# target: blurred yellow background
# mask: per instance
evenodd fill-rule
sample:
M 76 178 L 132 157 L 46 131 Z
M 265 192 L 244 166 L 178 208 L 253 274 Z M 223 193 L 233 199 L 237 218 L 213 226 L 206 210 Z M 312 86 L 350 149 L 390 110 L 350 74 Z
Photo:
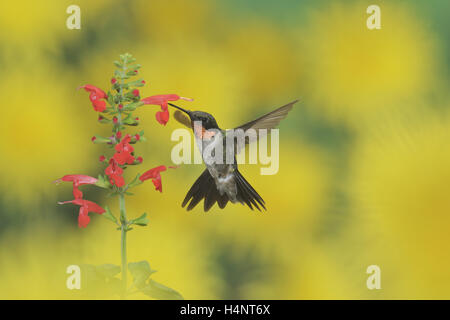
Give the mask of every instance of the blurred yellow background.
M 204 168 L 200 165 L 185 165 L 162 174 L 163 193 L 156 192 L 150 182 L 139 187 L 126 202 L 130 219 L 147 211 L 150 221 L 149 227 L 137 228 L 128 234 L 128 261 L 148 260 L 157 272 L 151 277 L 179 291 L 187 299 L 381 299 L 450 298 L 450 110 L 449 88 L 450 28 L 448 1 L 266 1 L 151 0 L 145 1 L 75 1 L 81 7 L 81 30 L 66 29 L 66 9 L 73 1 L 28 1 L 0 3 L 0 51 L 2 114 L 0 129 L 0 299 L 68 299 L 85 297 L 66 288 L 67 265 L 120 263 L 120 233 L 105 218 L 92 214 L 92 222 L 85 230 L 77 227 L 77 207 L 56 205 L 56 201 L 72 199 L 70 185 L 53 186 L 52 181 L 66 174 L 76 173 L 97 176 L 103 168 L 97 159 L 106 149 L 89 141 L 94 134 L 102 134 L 107 129 L 100 125 L 85 92 L 75 90 L 86 82 L 108 89 L 114 62 L 122 52 L 130 52 L 143 66 L 139 74 L 148 82 L 141 90 L 143 96 L 170 92 L 196 99 L 179 105 L 212 113 L 222 128 L 232 128 L 300 97 L 301 101 L 280 125 L 280 170 L 276 176 L 260 176 L 258 165 L 243 165 L 242 173 L 267 202 L 267 213 L 254 212 L 238 204 L 204 213 L 201 204 L 190 213 L 181 208 L 183 197 Z M 138 112 L 148 141 L 135 147 L 145 160 L 139 171 L 162 164 L 170 165 L 171 132 L 181 125 L 172 120 L 163 128 L 153 118 L 158 107 L 147 106 Z M 381 9 L 381 30 L 366 29 L 366 7 L 377 3 Z M 373 263 L 381 268 L 381 290 L 368 290 L 366 268 Z M 104 192 L 86 185 L 87 198 L 116 209 L 116 199 L 107 199 Z M 117 298 L 101 295 L 94 298 Z

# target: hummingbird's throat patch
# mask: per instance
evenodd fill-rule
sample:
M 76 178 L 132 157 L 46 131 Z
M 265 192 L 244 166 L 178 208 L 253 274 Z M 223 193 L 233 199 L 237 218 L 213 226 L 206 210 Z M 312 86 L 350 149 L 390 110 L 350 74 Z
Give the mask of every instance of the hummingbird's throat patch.
M 199 123 L 194 122 L 194 132 L 196 137 L 200 139 L 207 140 L 208 140 L 215 136 L 216 132 L 213 130 L 207 130 Z

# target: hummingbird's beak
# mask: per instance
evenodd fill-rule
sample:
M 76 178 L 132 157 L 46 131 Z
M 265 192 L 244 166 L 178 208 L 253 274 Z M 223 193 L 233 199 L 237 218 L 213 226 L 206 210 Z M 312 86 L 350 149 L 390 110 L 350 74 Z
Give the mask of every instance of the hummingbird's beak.
M 171 103 L 168 103 L 168 105 L 169 105 L 180 110 L 181 111 L 182 111 L 191 117 L 191 111 L 187 110 L 186 110 Z

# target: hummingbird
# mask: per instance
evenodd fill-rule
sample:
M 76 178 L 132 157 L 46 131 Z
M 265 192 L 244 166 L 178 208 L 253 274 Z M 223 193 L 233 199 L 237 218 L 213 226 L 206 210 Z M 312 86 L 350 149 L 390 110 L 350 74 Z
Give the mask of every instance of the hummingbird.
M 219 127 L 214 117 L 209 113 L 201 111 L 192 111 L 184 109 L 171 103 L 167 104 L 177 109 L 174 114 L 174 118 L 180 123 L 193 130 L 197 145 L 202 155 L 202 159 L 207 167 L 195 182 L 187 193 L 182 203 L 183 209 L 187 204 L 187 210 L 190 211 L 204 198 L 204 211 L 207 212 L 217 201 L 219 208 L 224 209 L 228 202 L 235 203 L 240 203 L 248 206 L 252 211 L 254 206 L 257 210 L 266 209 L 265 202 L 262 198 L 240 173 L 236 159 L 236 155 L 245 145 L 259 139 L 261 132 L 265 132 L 258 129 L 265 129 L 269 130 L 275 128 L 287 115 L 294 105 L 299 100 L 295 100 L 264 115 L 254 120 L 241 125 L 233 130 L 224 130 Z M 241 145 L 235 143 L 231 144 L 227 143 L 227 134 L 236 130 L 242 130 L 244 133 L 251 129 L 255 130 L 256 134 L 253 139 L 246 137 L 245 144 Z M 222 144 L 225 150 L 222 161 L 216 161 L 203 150 L 217 146 L 218 144 Z M 232 161 L 225 161 L 226 156 L 231 154 Z M 213 150 L 212 155 L 215 155 Z

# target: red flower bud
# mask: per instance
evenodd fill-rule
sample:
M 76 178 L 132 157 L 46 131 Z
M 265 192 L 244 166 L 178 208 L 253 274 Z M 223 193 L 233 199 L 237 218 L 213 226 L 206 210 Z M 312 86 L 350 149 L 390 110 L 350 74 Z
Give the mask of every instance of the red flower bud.
M 140 155 L 136 160 L 140 163 L 144 162 L 143 161 L 143 159 Z
M 119 110 L 122 110 L 123 109 L 123 105 L 121 104 L 118 105 Z
M 104 162 L 106 159 L 104 155 L 102 155 L 99 157 L 99 161 L 101 162 Z
M 92 143 L 93 142 L 97 139 L 96 138 L 94 135 L 91 139 Z
M 142 80 L 141 83 L 144 84 L 146 83 L 145 80 Z
M 139 141 L 140 139 L 140 135 L 138 134 L 137 133 L 134 137 L 136 141 Z
M 132 92 L 132 93 L 135 97 L 139 96 L 139 90 L 138 89 L 134 89 Z
M 119 141 L 121 139 L 122 135 L 121 131 L 119 131 L 116 133 L 116 137 Z
M 113 123 L 116 124 L 118 123 L 118 118 L 116 117 L 113 118 Z
M 111 79 L 111 84 L 114 84 L 118 81 L 114 78 Z

